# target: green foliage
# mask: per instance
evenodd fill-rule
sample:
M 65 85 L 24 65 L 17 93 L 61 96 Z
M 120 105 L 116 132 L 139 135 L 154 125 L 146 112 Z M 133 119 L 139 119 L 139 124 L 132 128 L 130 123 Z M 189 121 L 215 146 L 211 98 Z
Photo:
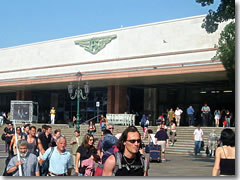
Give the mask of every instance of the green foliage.
M 234 85 L 235 79 L 235 22 L 232 21 L 232 22 L 225 26 L 224 30 L 221 32 L 219 42 L 218 40 L 217 52 L 213 60 L 216 59 L 220 59 L 224 66 L 227 72 L 228 77 L 232 85 Z
M 221 2 L 219 5 L 218 9 L 215 11 L 214 11 L 210 9 L 208 15 L 206 16 L 202 25 L 202 28 L 205 28 L 208 33 L 212 33 L 216 31 L 218 29 L 218 25 L 222 22 L 226 21 L 230 19 L 234 19 L 235 17 L 235 0 L 221 0 Z M 210 5 L 214 3 L 214 0 L 196 0 L 196 2 L 201 4 L 201 6 L 205 6 Z
M 235 83 L 235 21 L 232 21 L 232 22 L 225 26 L 224 30 L 221 33 L 219 41 L 217 47 L 217 52 L 213 60 L 216 59 L 220 59 L 225 68 L 226 69 L 228 78 L 230 82 L 234 87 Z M 205 18 L 202 25 L 202 28 L 205 28 L 208 33 L 212 33 L 216 31 L 218 29 L 218 25 L 223 22 L 228 20 L 235 19 L 235 0 L 221 0 L 217 10 L 215 11 L 214 11 L 210 9 L 208 14 Z M 214 0 L 196 0 L 196 2 L 201 4 L 201 6 L 205 6 L 210 5 L 214 3 Z

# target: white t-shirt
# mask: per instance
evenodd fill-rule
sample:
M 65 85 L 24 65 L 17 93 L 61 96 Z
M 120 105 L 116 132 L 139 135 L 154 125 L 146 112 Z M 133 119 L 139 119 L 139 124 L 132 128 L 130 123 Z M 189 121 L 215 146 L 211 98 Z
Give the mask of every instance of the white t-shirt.
M 119 139 L 122 134 L 123 133 L 119 133 L 114 136 L 118 139 Z
M 152 141 L 154 145 L 156 145 L 155 142 L 155 134 L 148 134 L 150 135 L 151 143 Z
M 193 132 L 194 136 L 194 140 L 197 141 L 202 141 L 203 132 L 202 129 L 198 130 L 199 129 L 195 129 L 194 134 Z
M 184 112 L 180 109 L 176 110 L 175 111 L 175 115 L 181 115 L 182 112 Z

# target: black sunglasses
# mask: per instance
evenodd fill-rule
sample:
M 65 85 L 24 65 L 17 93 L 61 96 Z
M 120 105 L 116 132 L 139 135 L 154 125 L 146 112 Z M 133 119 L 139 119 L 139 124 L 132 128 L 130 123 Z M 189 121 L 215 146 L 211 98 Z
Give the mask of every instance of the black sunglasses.
M 129 140 L 125 140 L 133 144 L 137 141 L 137 143 L 140 143 L 141 141 L 141 139 L 133 139 Z

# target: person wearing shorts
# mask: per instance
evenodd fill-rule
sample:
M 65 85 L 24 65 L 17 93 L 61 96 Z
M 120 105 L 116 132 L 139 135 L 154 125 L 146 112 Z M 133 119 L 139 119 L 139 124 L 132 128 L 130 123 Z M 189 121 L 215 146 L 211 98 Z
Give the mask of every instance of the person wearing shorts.
M 165 156 L 165 150 L 167 145 L 168 147 L 168 141 L 169 137 L 168 137 L 167 133 L 161 125 L 160 130 L 161 131 L 157 131 L 156 135 L 155 133 L 155 138 L 156 144 L 161 146 L 161 152 L 162 162 L 166 161 Z

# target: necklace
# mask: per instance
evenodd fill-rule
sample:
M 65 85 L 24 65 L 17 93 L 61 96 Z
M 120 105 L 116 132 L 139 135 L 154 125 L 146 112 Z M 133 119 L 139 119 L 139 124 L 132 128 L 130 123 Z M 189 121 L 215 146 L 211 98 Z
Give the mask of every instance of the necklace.
M 135 162 L 136 158 L 136 156 L 130 164 L 126 159 L 125 155 L 123 155 L 123 157 L 125 161 L 128 165 L 131 165 Z

